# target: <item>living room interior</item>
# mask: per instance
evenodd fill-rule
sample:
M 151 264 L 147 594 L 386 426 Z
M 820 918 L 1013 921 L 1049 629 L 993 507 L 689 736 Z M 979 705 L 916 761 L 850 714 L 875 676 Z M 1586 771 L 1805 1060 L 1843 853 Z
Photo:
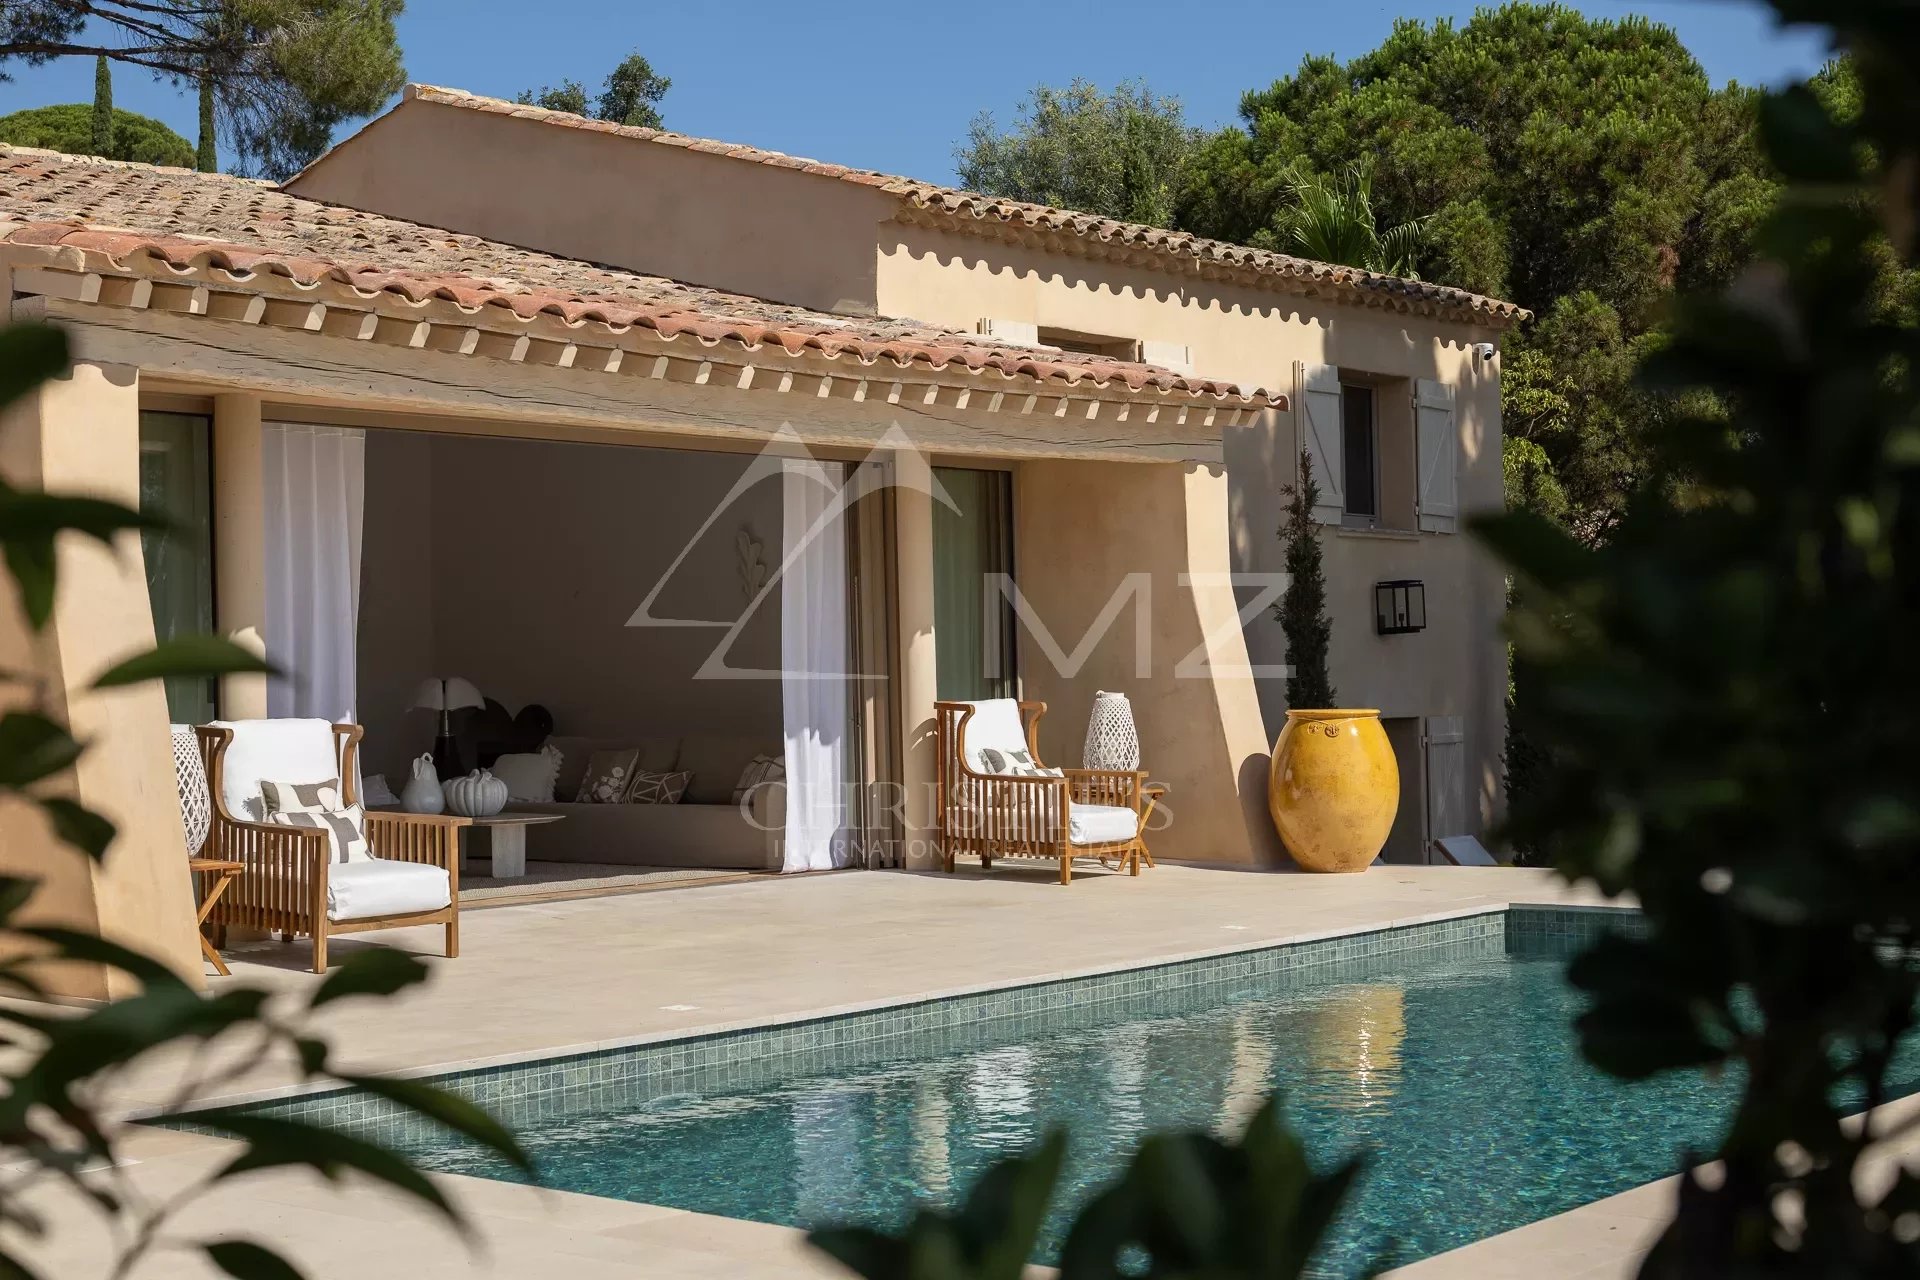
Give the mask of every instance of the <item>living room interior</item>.
M 417 762 L 449 780 L 482 766 L 507 785 L 506 815 L 532 815 L 523 829 L 524 872 L 504 875 L 469 851 L 464 898 L 636 888 L 782 870 L 783 806 L 782 595 L 783 493 L 793 482 L 753 455 L 389 430 L 364 432 L 364 494 L 354 702 L 366 733 L 361 756 L 373 803 L 399 803 Z M 452 744 L 439 741 L 442 702 Z

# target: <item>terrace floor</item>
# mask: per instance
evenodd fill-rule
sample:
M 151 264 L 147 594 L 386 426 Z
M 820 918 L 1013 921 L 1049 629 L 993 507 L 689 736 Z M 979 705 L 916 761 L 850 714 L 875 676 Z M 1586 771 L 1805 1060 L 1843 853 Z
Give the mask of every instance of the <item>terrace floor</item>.
M 835 873 L 489 909 L 463 915 L 463 956 L 435 962 L 431 982 L 391 1003 L 335 1006 L 321 1024 L 347 1063 L 408 1072 L 461 1067 L 729 1028 L 1404 924 L 1508 904 L 1592 901 L 1537 870 L 1381 866 L 1359 876 L 1326 877 L 1164 865 L 1137 879 L 1089 872 L 1064 889 L 1047 869 L 1002 866 L 987 874 Z M 441 1179 L 473 1216 L 477 1241 L 471 1250 L 413 1206 L 366 1186 L 330 1187 L 302 1174 L 253 1177 L 196 1206 L 181 1228 L 270 1238 L 314 1276 L 354 1275 L 359 1279 L 547 1275 L 561 1259 L 578 1280 L 621 1277 L 778 1278 L 835 1275 L 786 1228 L 461 1177 Z M 1623 1274 L 1645 1236 L 1644 1200 L 1630 1217 L 1595 1206 L 1524 1230 L 1554 1230 L 1541 1244 L 1580 1252 L 1584 1275 Z M 144 1131 L 131 1144 L 134 1183 L 176 1188 L 214 1166 L 231 1149 L 215 1138 Z M 234 979 L 296 995 L 312 986 L 305 942 L 244 951 L 233 957 Z M 67 1230 L 56 1250 L 27 1249 L 43 1273 L 74 1279 L 105 1274 L 106 1244 L 95 1231 Z M 124 1084 L 115 1101 L 130 1109 L 157 1105 L 175 1094 L 182 1064 L 172 1062 Z M 1469 1275 L 1455 1260 L 1481 1249 L 1475 1280 L 1507 1275 L 1487 1241 L 1403 1272 L 1413 1280 Z M 286 1086 L 293 1073 L 273 1063 L 221 1086 L 211 1096 L 234 1099 Z M 148 1263 L 140 1277 L 214 1276 L 199 1257 L 176 1252 Z M 383 943 L 437 955 L 438 928 L 369 935 Z M 78 1205 L 51 1201 L 51 1215 L 78 1223 Z M 336 939 L 337 955 L 370 942 Z

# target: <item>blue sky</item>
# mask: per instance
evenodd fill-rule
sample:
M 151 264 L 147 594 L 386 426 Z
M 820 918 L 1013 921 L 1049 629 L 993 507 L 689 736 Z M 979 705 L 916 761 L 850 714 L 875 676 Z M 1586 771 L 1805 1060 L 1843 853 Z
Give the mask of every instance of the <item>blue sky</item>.
M 1010 121 L 1020 97 L 1036 83 L 1064 84 L 1078 75 L 1104 85 L 1135 77 L 1182 99 L 1193 122 L 1211 127 L 1234 121 L 1239 94 L 1291 71 L 1308 52 L 1351 58 L 1379 44 L 1396 16 L 1468 18 L 1472 5 L 1379 4 L 1337 0 L 1061 0 L 972 0 L 967 5 L 894 3 L 870 7 L 736 0 L 729 4 L 659 4 L 640 0 L 409 0 L 400 32 L 409 78 L 503 96 L 572 76 L 595 90 L 615 61 L 637 47 L 675 84 L 662 106 L 668 127 L 866 168 L 950 181 L 953 147 L 982 108 Z M 1818 68 L 1824 47 L 1803 33 L 1781 34 L 1762 7 L 1744 0 L 1582 5 L 1592 15 L 1640 12 L 1675 28 L 1714 79 L 1768 84 Z M 41 68 L 13 68 L 14 81 L 0 85 L 0 114 L 25 107 L 91 99 L 92 62 L 73 58 Z M 163 119 L 191 140 L 195 126 L 194 103 L 135 67 L 115 67 L 116 105 Z

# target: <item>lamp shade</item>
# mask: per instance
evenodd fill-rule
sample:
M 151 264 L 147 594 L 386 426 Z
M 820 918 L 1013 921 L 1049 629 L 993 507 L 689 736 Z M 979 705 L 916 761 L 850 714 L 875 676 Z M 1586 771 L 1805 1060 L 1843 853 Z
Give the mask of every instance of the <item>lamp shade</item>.
M 484 701 L 477 687 L 470 681 L 458 677 L 436 678 L 426 679 L 417 690 L 412 707 L 441 711 L 484 706 Z

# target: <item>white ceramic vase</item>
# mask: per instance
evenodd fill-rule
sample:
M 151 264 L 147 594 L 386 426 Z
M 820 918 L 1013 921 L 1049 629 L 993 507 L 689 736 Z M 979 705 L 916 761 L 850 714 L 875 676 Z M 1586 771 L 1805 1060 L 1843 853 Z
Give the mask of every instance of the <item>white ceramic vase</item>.
M 1124 693 L 1097 691 L 1083 749 L 1083 763 L 1085 768 L 1108 770 L 1136 770 L 1139 766 L 1140 754 L 1139 741 L 1129 700 Z
M 439 781 L 432 754 L 423 754 L 411 763 L 410 778 L 401 793 L 401 804 L 405 811 L 422 814 L 440 814 L 446 807 L 445 795 Z
M 491 817 L 504 809 L 509 797 L 509 789 L 505 781 L 497 778 L 485 769 L 475 769 L 465 776 L 447 781 L 444 785 L 446 808 L 455 815 L 473 818 Z

